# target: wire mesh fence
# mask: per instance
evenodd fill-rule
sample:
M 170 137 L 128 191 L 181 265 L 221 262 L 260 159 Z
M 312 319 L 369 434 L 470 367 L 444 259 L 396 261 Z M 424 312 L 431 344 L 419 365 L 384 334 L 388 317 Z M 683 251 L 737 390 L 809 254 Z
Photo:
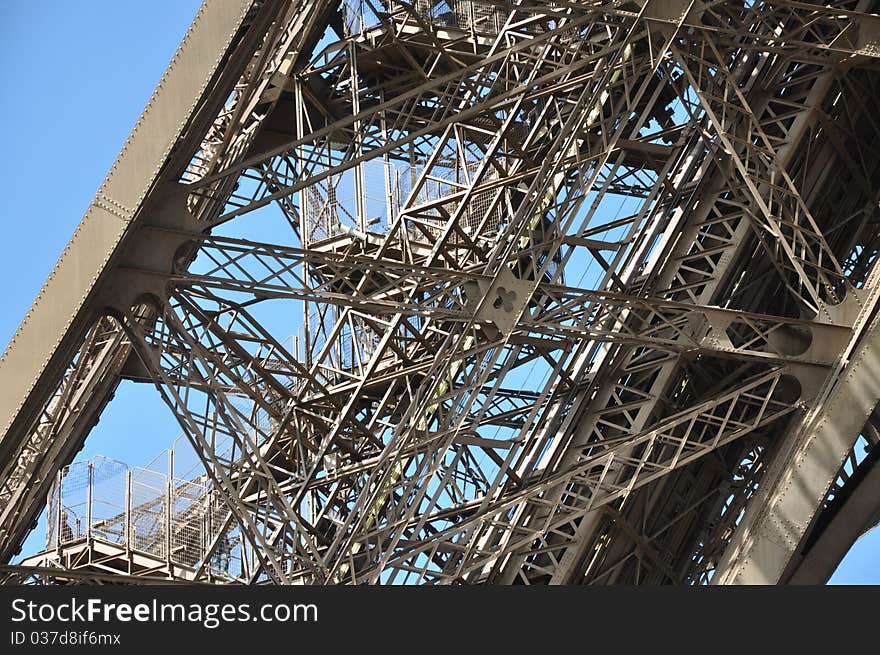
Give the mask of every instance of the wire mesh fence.
M 229 543 L 231 528 L 227 506 L 202 475 L 189 480 L 180 479 L 155 469 L 174 459 L 159 456 L 149 465 L 154 468 L 130 467 L 113 459 L 97 456 L 86 462 L 76 462 L 62 469 L 49 493 L 47 513 L 47 549 L 61 548 L 69 544 L 98 541 L 117 545 L 173 564 L 196 568 L 202 565 L 216 573 L 229 574 L 229 568 L 240 571 L 240 553 Z
M 149 469 L 133 468 L 130 475 L 128 522 L 129 530 L 129 544 L 131 548 L 163 559 L 166 554 L 167 508 L 168 502 L 167 493 L 167 476 Z
M 349 234 L 353 231 L 383 229 L 382 219 L 388 215 L 388 200 L 387 186 L 393 173 L 391 164 L 381 159 L 372 159 L 362 163 L 357 171 L 349 171 L 317 182 L 304 191 L 304 201 L 301 208 L 307 228 L 307 242 L 316 243 L 343 234 Z
M 472 183 L 480 165 L 481 161 L 469 161 L 462 165 L 436 167 L 426 176 L 424 166 L 401 166 L 394 170 L 391 185 L 392 214 L 396 215 L 406 206 L 412 207 L 429 204 L 441 198 L 453 198 Z M 502 224 L 508 203 L 510 190 L 499 191 L 489 186 L 472 194 L 460 217 L 459 224 L 469 238 L 492 238 Z M 432 212 L 421 211 L 420 225 L 416 228 L 413 218 L 408 219 L 407 227 L 413 239 L 420 240 L 428 236 L 430 242 L 439 237 L 445 224 L 445 218 L 456 212 L 459 199 L 453 199 L 434 208 L 433 212 L 437 218 L 433 221 L 426 216 Z M 498 176 L 493 170 L 483 175 L 482 183 L 490 182 Z
M 511 12 L 500 3 L 478 2 L 471 0 L 411 0 L 405 4 L 390 0 L 344 0 L 342 12 L 347 35 L 356 35 L 380 23 L 377 12 L 396 12 L 404 17 L 411 11 L 417 14 L 421 19 L 437 28 L 458 29 L 484 34 L 498 34 Z

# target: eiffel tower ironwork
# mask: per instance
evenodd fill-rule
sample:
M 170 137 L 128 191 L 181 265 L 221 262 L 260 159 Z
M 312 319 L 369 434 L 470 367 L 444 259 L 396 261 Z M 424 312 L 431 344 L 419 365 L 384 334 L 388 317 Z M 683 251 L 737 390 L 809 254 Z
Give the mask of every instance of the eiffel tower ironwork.
M 880 224 L 880 18 L 875 0 L 834 1 L 569 0 L 206 0 L 142 115 L 45 285 L 0 360 L 0 550 L 5 581 L 77 582 L 472 583 L 682 584 L 825 581 L 858 535 L 878 522 L 880 325 L 878 319 Z M 206 469 L 189 480 L 100 462 L 70 464 L 122 379 L 155 385 Z M 47 550 L 11 565 L 48 497 Z M 112 483 L 118 507 L 99 516 L 91 508 Z M 75 494 L 85 509 L 72 526 Z

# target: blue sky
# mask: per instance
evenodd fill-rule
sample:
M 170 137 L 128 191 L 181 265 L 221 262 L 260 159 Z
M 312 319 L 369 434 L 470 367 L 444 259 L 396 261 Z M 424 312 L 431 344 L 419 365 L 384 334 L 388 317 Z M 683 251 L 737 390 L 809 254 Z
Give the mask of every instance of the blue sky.
M 85 2 L 25 0 L 4 0 L 0 5 L 0 127 L 5 156 L 0 159 L 0 192 L 3 198 L 4 239 L 0 240 L 0 279 L 4 280 L 4 310 L 0 315 L 0 345 L 5 347 L 88 205 L 201 3 L 195 0 L 153 0 L 149 2 L 98 0 Z M 88 459 L 99 452 L 134 465 L 147 463 L 158 451 L 171 446 L 180 429 L 152 387 L 124 383 L 77 459 Z M 880 531 L 875 530 L 858 542 L 832 579 L 836 583 L 880 583 Z M 27 542 L 25 553 L 41 548 L 43 536 L 39 528 Z

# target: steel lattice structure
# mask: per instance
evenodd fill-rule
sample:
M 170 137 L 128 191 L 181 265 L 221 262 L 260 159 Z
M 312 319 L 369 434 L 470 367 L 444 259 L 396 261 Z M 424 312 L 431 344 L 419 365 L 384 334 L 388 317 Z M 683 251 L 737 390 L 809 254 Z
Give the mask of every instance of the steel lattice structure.
M 0 553 L 11 562 L 50 493 L 50 522 L 60 516 L 68 466 L 122 379 L 154 384 L 206 468 L 196 495 L 176 481 L 139 500 L 129 482 L 118 515 L 88 520 L 88 535 L 56 536 L 45 552 L 0 572 L 7 581 L 72 582 L 144 581 L 318 583 L 708 583 L 825 581 L 859 533 L 876 523 L 880 392 L 877 253 L 880 246 L 880 20 L 874 0 L 847 0 L 820 5 L 796 1 L 206 0 L 137 125 L 0 363 Z M 181 557 L 172 544 L 197 520 L 198 554 Z M 139 546 L 134 534 L 164 535 L 168 547 Z

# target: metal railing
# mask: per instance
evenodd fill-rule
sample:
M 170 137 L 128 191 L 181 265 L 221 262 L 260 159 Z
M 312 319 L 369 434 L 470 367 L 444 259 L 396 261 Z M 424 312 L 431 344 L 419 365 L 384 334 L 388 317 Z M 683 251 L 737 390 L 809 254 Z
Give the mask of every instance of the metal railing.
M 451 28 L 487 34 L 497 34 L 504 25 L 510 11 L 496 3 L 481 2 L 472 0 L 410 0 L 407 4 L 418 14 L 421 19 L 436 28 Z M 343 4 L 343 13 L 346 35 L 355 35 L 382 23 L 376 12 L 400 12 L 405 16 L 402 4 L 393 0 L 345 0 Z
M 213 542 L 224 537 L 219 534 L 223 519 L 217 517 L 226 509 L 204 477 L 186 481 L 149 468 L 129 467 L 122 462 L 101 456 L 97 456 L 86 462 L 75 462 L 60 471 L 50 492 L 47 504 L 47 550 L 60 549 L 75 543 L 98 541 L 111 544 L 173 564 L 196 568 L 203 562 Z M 216 554 L 229 550 L 215 547 L 212 568 L 220 561 Z M 221 567 L 230 563 L 227 557 Z

